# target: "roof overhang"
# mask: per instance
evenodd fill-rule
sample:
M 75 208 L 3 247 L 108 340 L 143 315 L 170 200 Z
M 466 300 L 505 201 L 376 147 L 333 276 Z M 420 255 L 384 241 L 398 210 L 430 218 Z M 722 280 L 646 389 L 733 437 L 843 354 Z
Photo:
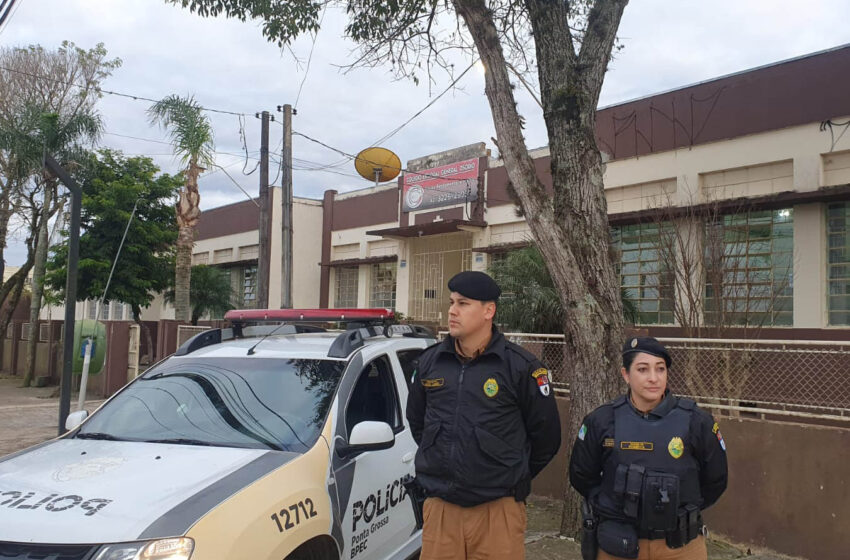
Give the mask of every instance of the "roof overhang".
M 394 239 L 402 239 L 467 231 L 470 232 L 475 232 L 487 226 L 487 222 L 474 220 L 446 220 L 408 226 L 367 231 L 367 235 L 379 236 Z
M 610 226 L 617 226 L 664 220 L 670 220 L 710 214 L 720 215 L 733 214 L 745 211 L 776 210 L 802 204 L 850 201 L 850 184 L 846 184 L 819 188 L 808 191 L 789 191 L 753 197 L 745 197 L 718 200 L 689 206 L 673 207 L 665 206 L 637 211 L 609 214 L 608 218 Z
M 364 264 L 374 264 L 392 262 L 398 262 L 398 255 L 392 254 L 394 255 L 386 255 L 361 258 L 341 259 L 332 261 L 328 263 L 318 263 L 322 266 L 336 267 L 353 266 L 358 266 Z

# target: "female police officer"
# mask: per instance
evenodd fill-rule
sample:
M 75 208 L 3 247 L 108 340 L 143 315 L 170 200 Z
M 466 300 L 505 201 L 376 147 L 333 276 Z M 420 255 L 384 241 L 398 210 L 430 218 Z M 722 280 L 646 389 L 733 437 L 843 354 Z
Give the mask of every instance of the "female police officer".
M 618 558 L 705 560 L 707 555 L 700 512 L 717 501 L 727 485 L 727 466 L 724 441 L 710 414 L 698 408 L 693 401 L 672 395 L 667 388 L 667 376 L 671 358 L 666 348 L 652 337 L 629 338 L 624 345 L 622 375 L 629 387 L 627 394 L 596 409 L 584 419 L 573 448 L 570 464 L 570 482 L 584 497 L 593 510 L 598 548 L 598 560 Z

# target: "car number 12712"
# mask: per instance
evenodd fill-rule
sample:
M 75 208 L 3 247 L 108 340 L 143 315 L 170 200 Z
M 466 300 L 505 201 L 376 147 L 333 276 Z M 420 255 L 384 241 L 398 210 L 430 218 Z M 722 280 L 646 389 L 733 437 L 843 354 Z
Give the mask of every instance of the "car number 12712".
M 293 528 L 304 520 L 317 516 L 313 502 L 310 498 L 306 499 L 282 509 L 277 513 L 271 514 L 271 519 L 274 521 L 280 533 Z

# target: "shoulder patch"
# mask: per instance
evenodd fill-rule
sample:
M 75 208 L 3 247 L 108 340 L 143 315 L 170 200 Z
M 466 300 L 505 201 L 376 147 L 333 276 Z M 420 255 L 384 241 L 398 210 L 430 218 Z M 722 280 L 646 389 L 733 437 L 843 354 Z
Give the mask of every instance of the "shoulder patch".
M 587 433 L 587 426 L 583 423 L 578 433 L 578 439 L 582 441 L 584 441 Z
M 715 434 L 717 434 L 719 430 L 719 426 L 717 422 L 716 421 L 713 425 L 712 432 Z

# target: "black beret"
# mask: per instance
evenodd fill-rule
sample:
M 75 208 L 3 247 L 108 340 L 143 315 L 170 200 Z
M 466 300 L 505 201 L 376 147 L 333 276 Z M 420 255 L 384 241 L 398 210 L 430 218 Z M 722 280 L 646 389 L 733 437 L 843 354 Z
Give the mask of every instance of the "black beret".
M 490 276 L 485 273 L 477 271 L 465 271 L 457 274 L 450 279 L 448 283 L 448 287 L 451 292 L 456 292 L 467 298 L 483 301 L 496 301 L 501 294 L 501 290 L 494 280 Z
M 646 353 L 658 357 L 663 358 L 668 368 L 671 366 L 672 362 L 671 356 L 665 346 L 652 337 L 632 337 L 627 339 L 623 347 L 622 354 L 624 358 L 627 354 L 642 353 Z

